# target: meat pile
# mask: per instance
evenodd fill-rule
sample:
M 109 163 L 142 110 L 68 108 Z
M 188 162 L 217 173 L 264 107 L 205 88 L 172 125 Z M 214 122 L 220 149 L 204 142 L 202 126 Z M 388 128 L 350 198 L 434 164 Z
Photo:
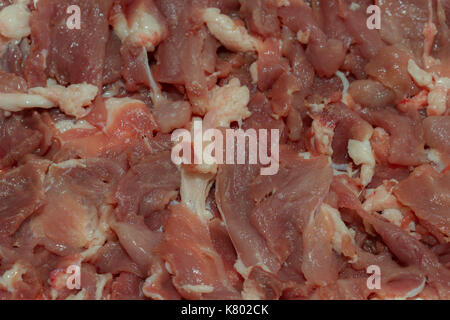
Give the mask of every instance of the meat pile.
M 450 0 L 0 0 L 0 299 L 450 299 Z M 279 171 L 275 176 L 260 175 L 261 164 L 175 164 L 171 158 L 173 130 L 192 128 L 194 121 L 201 121 L 204 128 L 229 129 L 278 129 L 280 133 Z M 380 11 L 381 29 L 367 28 L 368 7 L 375 4 Z M 374 267 L 379 271 L 378 285 L 372 285 Z M 72 287 L 75 272 L 79 269 L 79 284 Z

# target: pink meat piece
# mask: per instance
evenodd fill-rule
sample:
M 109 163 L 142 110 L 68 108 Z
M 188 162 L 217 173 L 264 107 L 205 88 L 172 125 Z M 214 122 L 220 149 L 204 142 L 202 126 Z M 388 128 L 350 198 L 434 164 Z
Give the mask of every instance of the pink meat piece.
M 450 116 L 432 116 L 425 119 L 423 123 L 424 133 L 424 138 L 426 143 L 429 147 L 434 148 L 438 150 L 447 154 L 450 154 Z
M 390 136 L 389 155 L 388 160 L 391 164 L 407 166 L 412 165 L 419 165 L 423 163 L 425 159 L 423 129 L 418 114 L 413 113 L 409 114 L 405 114 L 391 108 L 382 108 L 380 109 L 364 109 L 362 113 L 364 118 L 375 127 L 382 127 Z
M 450 200 L 447 193 L 450 188 L 450 172 L 439 173 L 429 166 L 423 166 L 416 169 L 408 178 L 403 181 L 395 188 L 394 192 L 401 203 L 411 208 L 419 219 L 426 221 L 435 227 L 446 236 L 450 236 Z
M 65 85 L 86 82 L 98 86 L 102 85 L 103 72 L 105 61 L 106 49 L 109 33 L 108 13 L 112 4 L 112 0 L 74 0 L 65 0 L 61 1 L 51 0 L 38 1 L 37 10 L 33 11 L 30 19 L 32 44 L 31 51 L 26 62 L 26 79 L 30 86 L 45 86 L 47 77 L 55 77 L 59 83 Z M 66 25 L 68 16 L 65 10 L 72 5 L 78 5 L 82 16 L 80 29 L 71 30 Z

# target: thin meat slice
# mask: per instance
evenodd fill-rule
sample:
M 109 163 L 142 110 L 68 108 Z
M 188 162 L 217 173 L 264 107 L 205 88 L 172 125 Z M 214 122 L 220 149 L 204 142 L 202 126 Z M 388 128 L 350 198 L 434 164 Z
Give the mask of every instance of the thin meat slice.
M 104 220 L 111 210 L 108 204 L 113 204 L 113 189 L 124 172 L 121 165 L 112 160 L 102 159 L 85 159 L 81 160 L 71 160 L 57 164 L 51 165 L 45 180 L 46 200 L 47 202 L 41 213 L 32 219 L 32 229 L 35 237 L 42 240 L 47 249 L 57 254 L 77 250 L 86 249 L 94 245 L 103 245 L 106 238 L 105 232 L 109 229 L 104 224 Z
M 93 258 L 92 261 L 96 266 L 100 273 L 110 273 L 114 275 L 119 274 L 125 272 L 134 274 L 138 276 L 143 276 L 136 263 L 134 263 L 126 253 L 119 243 L 114 241 L 108 241 L 105 245 L 101 247 Z
M 120 40 L 115 33 L 111 31 L 106 46 L 106 52 L 104 68 L 103 73 L 103 85 L 111 84 L 120 79 L 121 75 L 122 65 L 122 59 L 120 53 L 120 51 L 122 44 Z
M 430 147 L 438 150 L 445 153 L 450 154 L 450 116 L 432 116 L 425 119 L 423 123 L 424 131 L 424 136 L 426 144 Z
M 190 3 L 179 1 L 176 5 L 172 5 L 163 3 L 160 5 L 162 13 L 166 16 L 169 26 L 170 37 L 163 42 L 158 48 L 156 55 L 157 62 L 153 69 L 156 81 L 179 85 L 184 85 L 190 99 L 194 100 L 206 97 L 208 86 L 208 75 L 214 73 L 217 59 L 216 52 L 219 44 L 203 25 L 202 12 L 207 3 L 199 1 L 199 2 Z
M 250 219 L 249 214 L 255 206 L 253 200 L 248 196 L 249 190 L 249 184 L 254 180 L 260 169 L 254 166 L 242 165 L 227 165 L 220 167 L 216 180 L 216 201 L 226 226 L 231 239 L 238 255 L 238 260 L 236 264 L 236 268 L 243 276 L 248 275 L 252 267 L 259 266 L 267 271 L 276 272 L 280 269 L 281 265 L 275 255 L 271 252 L 264 239 L 252 225 Z
M 14 115 L 12 117 L 4 119 L 0 115 L 0 169 L 9 167 L 15 164 L 27 154 L 33 153 L 37 151 L 41 145 L 44 135 L 41 131 L 37 130 L 26 123 L 30 120 L 30 116 Z
M 379 109 L 364 109 L 361 114 L 368 122 L 375 126 L 383 128 L 389 135 L 389 154 L 388 161 L 392 164 L 407 166 L 413 165 L 419 165 L 423 163 L 425 159 L 424 147 L 423 130 L 418 114 L 404 114 L 390 108 L 383 108 Z
M 358 4 L 359 7 L 355 10 L 350 9 L 345 11 L 344 18 L 346 29 L 356 43 L 356 45 L 359 50 L 364 58 L 369 60 L 375 56 L 384 45 L 379 32 L 376 30 L 372 30 L 367 27 L 367 15 L 366 13 L 368 5 L 365 3 Z
M 293 74 L 283 73 L 274 84 L 272 90 L 271 94 L 272 98 L 271 102 L 273 110 L 276 115 L 284 116 L 288 116 L 289 112 L 294 105 L 294 94 L 301 90 L 301 88 L 298 83 L 298 80 Z
M 145 217 L 150 215 L 155 211 L 164 209 L 169 202 L 177 197 L 181 182 L 181 175 L 177 168 L 171 161 L 171 156 L 169 150 L 152 155 L 146 156 L 130 168 L 127 174 L 121 181 L 117 188 L 116 197 L 119 203 L 116 215 L 119 217 L 125 217 L 129 215 L 138 214 Z
M 208 224 L 209 233 L 215 249 L 222 258 L 223 260 L 226 272 L 231 284 L 238 290 L 242 289 L 242 280 L 239 274 L 234 267 L 234 265 L 237 259 L 237 254 L 225 227 L 225 224 L 218 218 L 213 218 Z
M 168 270 L 173 276 L 173 283 L 177 290 L 184 298 L 193 299 L 237 299 L 241 296 L 232 286 L 226 273 L 223 261 L 219 254 L 215 250 L 208 232 L 207 226 L 200 220 L 198 216 L 190 211 L 182 205 L 176 205 L 171 208 L 171 214 L 163 237 L 163 241 L 156 251 L 168 265 Z
M 28 52 L 28 48 L 25 46 L 20 46 L 21 43 L 19 43 L 16 41 L 10 41 L 2 45 L 4 50 L 0 54 L 0 68 L 3 72 L 12 73 L 19 76 L 24 77 L 24 63 L 26 59 Z
M 275 300 L 279 299 L 283 291 L 284 287 L 284 283 L 278 279 L 276 275 L 268 272 L 259 267 L 252 268 L 252 270 L 247 279 L 245 280 L 243 292 L 243 297 L 248 300 Z
M 156 232 L 152 231 L 145 225 L 143 217 L 136 216 L 128 217 L 126 221 L 119 221 L 116 219 L 110 224 L 119 239 L 121 245 L 130 257 L 137 265 L 141 273 L 145 276 L 149 275 L 154 258 L 152 253 L 154 249 L 161 241 L 161 232 Z
M 347 163 L 350 159 L 348 152 L 348 144 L 350 139 L 361 141 L 367 140 L 371 137 L 373 130 L 372 126 L 357 113 L 346 106 L 345 104 L 339 102 L 331 104 L 327 107 L 321 116 L 325 123 L 331 122 L 336 124 L 332 143 L 333 155 L 333 161 L 336 163 Z
M 425 24 L 429 21 L 430 13 L 428 9 L 428 1 L 418 1 L 412 0 L 394 1 L 382 0 L 377 3 L 381 10 L 381 15 L 386 17 L 385 23 L 381 24 L 380 34 L 383 40 L 390 44 L 402 44 L 408 47 L 416 56 L 420 56 L 422 54 L 424 46 L 424 37 L 423 33 Z
M 91 115 L 86 118 L 94 124 L 105 123 L 100 129 L 96 128 L 86 121 L 77 122 L 65 121 L 61 123 L 57 120 L 55 124 L 57 128 L 61 126 L 61 130 L 58 130 L 56 135 L 61 144 L 60 154 L 75 154 L 82 158 L 92 157 L 115 156 L 119 157 L 125 152 L 129 152 L 130 154 L 139 158 L 148 153 L 152 148 L 152 140 L 153 134 L 157 129 L 157 125 L 148 107 L 141 101 L 128 98 L 111 98 L 105 100 L 104 103 L 99 103 L 93 111 L 96 115 Z
M 6 234 L 10 235 L 14 234 L 25 220 L 45 204 L 44 189 L 43 180 L 48 163 L 44 161 L 31 161 L 15 169 L 0 174 L 0 234 Z
M 332 239 L 334 231 L 332 222 L 322 209 L 316 214 L 312 214 L 303 234 L 303 249 L 302 270 L 305 277 L 309 282 L 317 286 L 325 286 L 336 282 L 338 278 L 339 262 L 337 255 L 333 250 Z
M 399 182 L 409 177 L 410 172 L 407 167 L 395 166 L 391 166 L 382 164 L 378 164 L 375 166 L 375 170 L 373 178 L 368 188 L 375 188 L 382 184 L 385 180 L 387 181 L 393 179 Z
M 299 232 L 302 232 L 308 223 L 310 217 L 318 208 L 328 192 L 332 178 L 332 170 L 326 157 L 315 158 L 308 160 L 291 155 L 285 158 L 281 157 L 281 167 L 279 173 L 274 176 L 259 176 L 250 186 L 250 194 L 258 206 L 250 213 L 249 217 L 252 224 L 265 239 L 272 252 L 278 259 L 281 264 L 288 258 L 293 251 L 299 236 Z
M 355 102 L 359 104 L 363 107 L 374 108 L 379 108 L 387 106 L 393 106 L 395 101 L 395 96 L 392 90 L 388 89 L 379 82 L 374 80 L 366 79 L 368 80 L 359 80 L 352 82 L 349 88 L 349 93 Z
M 248 104 L 248 108 L 252 115 L 243 121 L 243 130 L 252 129 L 258 130 L 263 128 L 268 130 L 273 129 L 278 129 L 281 133 L 284 131 L 285 125 L 282 119 L 275 119 L 270 116 L 273 111 L 269 101 L 265 95 L 261 93 L 256 93 L 252 98 Z
M 362 214 L 362 217 L 371 224 L 389 248 L 392 253 L 398 258 L 400 262 L 407 266 L 417 266 L 427 277 L 427 282 L 437 290 L 438 294 L 441 299 L 448 299 L 450 295 L 450 271 L 446 269 L 443 265 L 439 263 L 438 257 L 428 248 L 424 244 L 412 237 L 400 228 L 378 216 L 370 214 Z
M 271 88 L 273 84 L 287 68 L 286 63 L 281 60 L 280 43 L 278 39 L 274 38 L 269 38 L 259 45 L 258 53 L 259 52 L 257 64 L 258 87 L 261 91 L 265 91 Z
M 0 71 L 0 92 L 3 93 L 13 93 L 26 92 L 27 90 L 27 85 L 25 81 L 22 77 L 18 76 L 13 73 L 8 73 Z
M 151 268 L 151 276 L 146 279 L 142 287 L 142 290 L 145 296 L 155 300 L 179 300 L 182 298 L 174 286 L 171 276 L 167 270 L 167 266 L 162 259 L 158 257 L 154 261 Z
M 154 106 L 153 112 L 155 119 L 163 133 L 168 133 L 172 132 L 175 128 L 183 128 L 190 122 L 192 113 L 191 106 L 188 102 L 183 100 L 173 101 L 165 100 L 165 99 Z
M 141 291 L 141 288 L 143 280 L 133 274 L 125 272 L 123 272 L 113 281 L 111 291 L 111 300 L 143 300 L 143 295 Z
M 126 87 L 128 91 L 137 91 L 141 84 L 148 88 L 150 85 L 150 80 L 148 74 L 149 71 L 147 51 L 141 47 L 137 47 L 127 44 L 123 44 L 120 50 L 123 64 L 121 74 L 125 81 Z
M 450 198 L 448 193 L 450 189 L 450 172 L 438 173 L 430 166 L 423 166 L 416 169 L 407 179 L 403 181 L 394 189 L 394 193 L 402 204 L 411 208 L 419 219 L 426 221 L 435 227 L 441 232 L 448 237 L 450 236 Z
M 268 37 L 275 36 L 279 35 L 280 31 L 280 23 L 278 19 L 277 12 L 277 7 L 273 1 L 269 0 L 245 1 L 240 0 L 241 5 L 240 12 L 242 14 L 248 25 L 249 31 L 256 33 L 264 37 Z
M 290 65 L 292 74 L 297 78 L 298 85 L 302 92 L 305 96 L 309 91 L 314 82 L 314 69 L 310 62 L 307 59 L 305 51 L 302 46 L 297 40 L 295 36 L 291 30 L 286 27 L 283 27 L 282 34 L 282 51 L 283 55 L 289 60 Z
M 306 35 L 308 46 L 306 53 L 308 59 L 311 63 L 319 76 L 331 77 L 340 67 L 344 63 L 346 51 L 343 41 L 338 39 L 328 38 L 322 30 L 319 23 L 315 18 L 311 8 L 303 3 L 302 4 L 283 7 L 277 11 L 283 23 L 297 35 L 300 33 Z
M 418 89 L 408 72 L 408 61 L 412 58 L 408 51 L 403 48 L 394 46 L 385 46 L 370 61 L 365 68 L 366 73 L 380 82 L 385 86 L 391 89 L 395 92 L 397 103 L 403 100 L 413 96 L 418 92 Z

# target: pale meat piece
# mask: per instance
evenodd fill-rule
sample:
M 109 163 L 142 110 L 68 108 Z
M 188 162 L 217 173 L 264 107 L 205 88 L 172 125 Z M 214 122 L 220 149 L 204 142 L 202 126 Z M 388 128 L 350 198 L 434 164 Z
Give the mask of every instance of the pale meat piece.
M 181 175 L 177 168 L 171 161 L 169 151 L 164 151 L 153 155 L 145 156 L 132 166 L 125 176 L 120 182 L 117 188 L 116 197 L 118 201 L 117 216 L 123 218 L 134 214 L 146 217 L 155 211 L 164 209 L 169 202 L 177 198 L 181 180 Z
M 438 293 L 438 297 L 442 299 L 448 299 L 450 293 L 448 289 L 450 284 L 450 271 L 443 266 L 438 260 L 437 256 L 427 247 L 422 243 L 409 235 L 398 227 L 375 215 L 363 215 L 363 218 L 367 220 L 381 237 L 394 255 L 406 266 L 415 266 L 419 268 L 423 274 L 427 276 L 429 284 L 436 289 Z
M 127 272 L 122 272 L 114 281 L 111 286 L 111 300 L 142 300 L 143 296 L 140 289 L 141 288 L 142 280 L 135 275 Z
M 252 200 L 256 202 L 256 208 L 251 211 L 249 215 L 250 222 L 265 239 L 272 252 L 282 264 L 294 250 L 296 239 L 301 231 L 305 228 L 311 216 L 320 206 L 329 189 L 332 177 L 332 171 L 326 157 L 321 157 L 305 160 L 299 157 L 290 156 L 285 159 L 281 158 L 281 168 L 277 175 L 268 177 L 260 176 L 248 187 Z
M 394 300 L 450 299 L 450 225 L 449 214 L 450 170 L 449 121 L 450 99 L 450 5 L 448 0 L 338 0 L 0 0 L 0 299 L 73 300 L 238 300 L 242 299 L 295 300 Z M 68 282 L 76 265 L 81 269 L 81 287 L 72 289 Z M 381 10 L 381 29 L 376 28 L 378 18 L 375 5 Z M 374 267 L 379 267 L 382 277 L 373 276 Z
M 119 239 L 121 245 L 129 256 L 137 265 L 140 271 L 144 276 L 148 276 L 154 259 L 154 257 L 152 253 L 155 248 L 160 242 L 162 237 L 161 233 L 150 230 L 146 225 L 142 217 L 133 216 L 124 221 L 111 221 L 111 227 L 114 231 Z
M 30 216 L 45 204 L 44 187 L 44 175 L 49 163 L 44 162 L 31 162 L 3 174 L 0 174 L 0 225 L 0 233 L 10 235 L 14 234 L 18 229 L 24 220 Z
M 310 215 L 310 218 L 305 228 L 303 235 L 303 250 L 302 271 L 307 281 L 314 285 L 323 286 L 334 283 L 338 280 L 338 267 L 339 261 L 337 255 L 333 250 L 332 238 L 333 236 L 333 229 L 332 222 L 322 209 L 316 214 Z
M 25 80 L 21 77 L 13 73 L 9 73 L 0 71 L 0 92 L 3 93 L 13 93 L 26 92 L 27 86 Z
M 418 114 L 416 113 L 407 114 L 398 112 L 394 109 L 388 108 L 370 109 L 366 108 L 362 112 L 364 118 L 374 126 L 383 128 L 389 135 L 389 143 L 388 147 L 389 151 L 388 161 L 392 164 L 408 166 L 409 165 L 420 165 L 425 161 L 423 129 Z
M 424 138 L 426 143 L 429 147 L 434 148 L 440 151 L 445 153 L 450 154 L 450 116 L 444 116 L 442 117 L 436 116 L 425 118 L 423 123 L 424 129 Z
M 450 187 L 450 172 L 439 173 L 429 166 L 424 166 L 416 169 L 407 179 L 403 181 L 394 189 L 394 193 L 402 204 L 411 208 L 419 219 L 424 220 L 434 226 L 448 238 L 450 235 L 450 200 L 448 194 Z
M 123 168 L 113 160 L 99 159 L 81 160 L 71 160 L 50 166 L 44 182 L 45 187 L 46 205 L 38 215 L 31 222 L 34 235 L 38 238 L 42 238 L 48 250 L 55 252 L 87 249 L 91 246 L 104 245 L 106 231 L 102 227 L 102 221 L 111 211 L 110 205 L 113 201 L 112 191 L 118 180 L 123 174 Z M 91 188 L 88 189 L 84 187 L 87 182 Z
M 330 105 L 326 108 L 320 116 L 322 122 L 335 125 L 334 134 L 332 142 L 333 158 L 333 162 L 338 163 L 344 163 L 350 160 L 348 153 L 348 144 L 351 139 L 359 141 L 369 140 L 373 133 L 373 128 L 369 122 L 364 119 L 357 113 L 342 103 L 338 102 Z
M 216 180 L 216 198 L 217 204 L 227 228 L 229 234 L 238 255 L 238 260 L 235 266 L 238 271 L 244 276 L 248 275 L 252 267 L 258 266 L 270 272 L 277 272 L 281 266 L 277 258 L 270 250 L 265 241 L 263 236 L 254 228 L 248 215 L 255 207 L 253 200 L 247 196 L 249 189 L 248 185 L 257 175 L 259 168 L 246 165 L 236 165 L 234 166 L 222 166 L 219 170 Z
M 382 48 L 372 60 L 366 65 L 365 70 L 367 74 L 380 82 L 385 86 L 393 90 L 396 96 L 396 102 L 400 102 L 402 100 L 414 95 L 418 92 L 418 88 L 411 78 L 408 72 L 408 63 L 411 58 L 411 56 L 409 52 L 403 48 L 394 46 L 387 46 Z
M 61 142 L 61 151 L 63 157 L 65 153 L 74 153 L 79 155 L 83 158 L 104 156 L 108 154 L 119 154 L 123 151 L 128 150 L 137 156 L 145 154 L 152 149 L 152 141 L 153 133 L 157 127 L 155 120 L 149 109 L 142 101 L 128 98 L 108 98 L 95 109 L 91 111 L 95 115 L 89 114 L 94 118 L 88 119 L 94 123 L 101 122 L 103 126 L 99 129 L 92 126 L 88 123 L 83 126 L 68 127 L 64 132 L 57 132 L 56 137 Z
M 168 270 L 173 276 L 173 282 L 175 287 L 184 298 L 193 299 L 238 299 L 240 295 L 232 286 L 227 276 L 222 258 L 218 255 L 210 238 L 206 227 L 203 223 L 197 216 L 182 205 L 176 205 L 171 208 L 171 212 L 164 236 L 163 241 L 156 251 L 168 265 Z
M 166 264 L 161 259 L 157 259 L 153 264 L 151 270 L 151 276 L 146 279 L 142 287 L 143 294 L 147 297 L 156 300 L 178 300 L 182 298 L 174 286 L 171 276 L 167 270 Z
M 143 275 L 136 263 L 132 261 L 125 251 L 118 242 L 108 241 L 97 251 L 92 260 L 97 267 L 99 272 L 103 273 L 120 274 L 124 272 L 133 274 L 137 276 L 141 276 Z
M 8 118 L 4 118 L 0 117 L 0 169 L 7 168 L 13 166 L 27 154 L 36 153 L 43 144 L 45 133 L 39 129 L 38 124 L 34 127 L 35 119 L 39 122 L 39 118 L 37 114 L 33 115 L 28 115 L 24 116 L 14 115 Z
M 278 19 L 277 12 L 277 7 L 280 6 L 276 3 L 277 1 L 268 0 L 254 1 L 243 1 L 239 1 L 241 5 L 240 12 L 248 23 L 248 27 L 250 32 L 254 32 L 260 35 L 265 37 L 278 36 L 280 32 L 280 23 Z
M 359 80 L 352 82 L 349 88 L 349 93 L 354 100 L 363 107 L 374 108 L 378 108 L 387 106 L 394 105 L 395 97 L 394 92 L 377 81 L 371 80 Z
M 311 63 L 319 76 L 323 76 L 330 77 L 337 71 L 344 62 L 345 58 L 345 49 L 344 44 L 341 39 L 329 38 L 320 27 L 319 22 L 315 19 L 311 8 L 304 3 L 296 4 L 289 7 L 283 7 L 279 9 L 279 15 L 283 23 L 296 34 L 300 32 L 307 34 L 308 41 L 307 42 L 308 46 L 306 52 L 308 59 Z
M 151 69 L 154 71 L 155 78 L 158 82 L 179 85 L 184 85 L 191 103 L 195 108 L 195 100 L 199 98 L 204 98 L 207 93 L 210 80 L 215 78 L 208 79 L 215 71 L 217 57 L 216 52 L 218 46 L 218 42 L 208 31 L 201 17 L 202 10 L 206 9 L 204 2 L 196 2 L 192 3 L 178 2 L 176 6 L 163 1 L 159 1 L 159 7 L 161 11 L 166 18 L 169 26 L 170 37 L 160 44 L 156 53 L 157 64 Z

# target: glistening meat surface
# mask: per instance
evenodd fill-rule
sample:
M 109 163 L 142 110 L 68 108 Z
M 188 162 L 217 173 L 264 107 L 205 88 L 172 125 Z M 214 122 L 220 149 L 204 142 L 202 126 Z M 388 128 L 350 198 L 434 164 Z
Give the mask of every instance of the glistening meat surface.
M 156 299 L 450 299 L 450 4 L 448 0 L 101 0 L 0 0 L 0 299 Z M 244 142 L 215 152 L 215 160 L 222 152 L 227 161 L 207 163 L 181 163 L 174 161 L 173 151 L 177 145 L 176 133 L 195 134 L 198 124 L 205 135 L 213 129 L 224 137 L 228 131 L 247 133 Z M 218 134 L 199 143 L 182 141 L 194 159 L 204 159 L 205 150 L 220 140 Z M 274 174 L 263 175 L 268 163 L 255 162 L 235 163 L 241 156 L 255 151 L 261 159 L 263 144 L 269 160 L 277 164 Z M 380 7 L 381 29 L 368 28 L 367 8 L 372 5 Z M 80 287 L 68 286 L 71 270 L 80 270 Z M 368 284 L 373 267 L 381 272 L 379 287 Z

